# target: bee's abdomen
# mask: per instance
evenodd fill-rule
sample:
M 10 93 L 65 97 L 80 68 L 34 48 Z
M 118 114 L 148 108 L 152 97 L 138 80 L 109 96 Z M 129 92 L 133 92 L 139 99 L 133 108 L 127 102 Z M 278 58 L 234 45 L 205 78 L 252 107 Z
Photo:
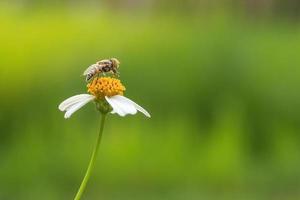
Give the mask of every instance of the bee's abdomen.
M 86 75 L 86 81 L 90 81 L 93 77 L 95 74 L 94 73 L 90 73 Z

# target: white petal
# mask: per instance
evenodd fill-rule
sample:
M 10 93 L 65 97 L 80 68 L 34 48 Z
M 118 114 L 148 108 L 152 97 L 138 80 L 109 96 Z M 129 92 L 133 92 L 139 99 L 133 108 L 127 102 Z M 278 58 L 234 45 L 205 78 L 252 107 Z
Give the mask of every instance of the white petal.
M 81 101 L 71 105 L 71 106 L 68 107 L 66 111 L 67 111 L 64 116 L 66 119 L 71 117 L 72 114 L 88 103 L 94 99 L 95 97 L 91 95 L 90 97 L 83 99 Z
M 67 109 L 73 105 L 86 99 L 89 99 L 94 96 L 87 94 L 78 94 L 80 95 L 76 95 L 69 98 L 65 100 L 60 104 L 58 108 L 62 111 L 66 111 Z
M 120 116 L 124 116 L 128 114 L 136 114 L 137 112 L 137 111 L 133 105 L 126 102 L 124 102 L 116 97 L 117 96 L 112 96 L 114 97 L 105 97 L 109 104 L 112 106 L 113 110 L 111 113 L 116 113 L 120 115 Z
M 131 100 L 123 96 L 119 95 L 116 95 L 112 97 L 105 97 L 109 104 L 112 106 L 113 110 L 111 113 L 116 113 L 120 115 L 120 116 L 124 116 L 128 114 L 136 114 L 137 110 L 141 112 L 148 117 L 150 117 L 150 115 L 147 111 L 137 104 Z
M 107 100 L 113 108 L 113 109 L 112 113 L 116 113 L 120 115 L 120 116 L 124 116 L 128 114 L 136 114 L 137 112 L 137 111 L 134 107 L 134 106 L 126 104 L 127 103 L 124 103 L 115 97 L 112 97 L 108 99 L 106 98 Z
M 117 95 L 112 98 L 112 99 L 116 105 L 117 104 L 126 114 L 132 114 L 132 115 L 137 113 L 137 110 L 132 103 L 129 102 L 124 100 L 125 99 L 119 98 L 122 97 Z

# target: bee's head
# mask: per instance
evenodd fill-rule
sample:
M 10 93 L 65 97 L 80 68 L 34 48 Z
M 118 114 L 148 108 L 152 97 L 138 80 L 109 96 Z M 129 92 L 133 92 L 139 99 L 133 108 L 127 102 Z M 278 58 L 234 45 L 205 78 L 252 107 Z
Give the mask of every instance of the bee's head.
M 119 64 L 120 64 L 119 60 L 115 58 L 111 58 L 110 60 L 112 61 L 113 65 L 117 68 L 119 68 Z

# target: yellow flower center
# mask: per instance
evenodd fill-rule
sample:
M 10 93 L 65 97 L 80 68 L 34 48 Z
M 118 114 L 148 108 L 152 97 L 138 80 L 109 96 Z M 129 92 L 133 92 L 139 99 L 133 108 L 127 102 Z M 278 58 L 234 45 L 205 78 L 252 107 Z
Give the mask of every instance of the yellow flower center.
M 110 97 L 116 95 L 123 95 L 124 90 L 125 92 L 125 88 L 122 84 L 119 79 L 107 77 L 99 77 L 101 78 L 96 78 L 91 81 L 87 86 L 88 90 L 89 93 L 93 95 L 98 99 L 102 99 L 106 96 Z

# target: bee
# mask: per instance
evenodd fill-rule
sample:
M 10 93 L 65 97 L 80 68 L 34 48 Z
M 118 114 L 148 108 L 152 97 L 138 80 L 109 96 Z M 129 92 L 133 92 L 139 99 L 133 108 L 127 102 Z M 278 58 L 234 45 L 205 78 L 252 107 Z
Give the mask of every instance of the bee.
M 119 76 L 119 72 L 117 70 L 119 67 L 120 62 L 115 58 L 109 58 L 111 59 L 106 59 L 99 61 L 94 64 L 90 65 L 84 72 L 83 75 L 86 76 L 86 80 L 87 82 L 91 80 L 97 75 L 99 76 L 101 74 L 105 75 L 105 73 L 109 73 L 109 72 L 116 76 Z

